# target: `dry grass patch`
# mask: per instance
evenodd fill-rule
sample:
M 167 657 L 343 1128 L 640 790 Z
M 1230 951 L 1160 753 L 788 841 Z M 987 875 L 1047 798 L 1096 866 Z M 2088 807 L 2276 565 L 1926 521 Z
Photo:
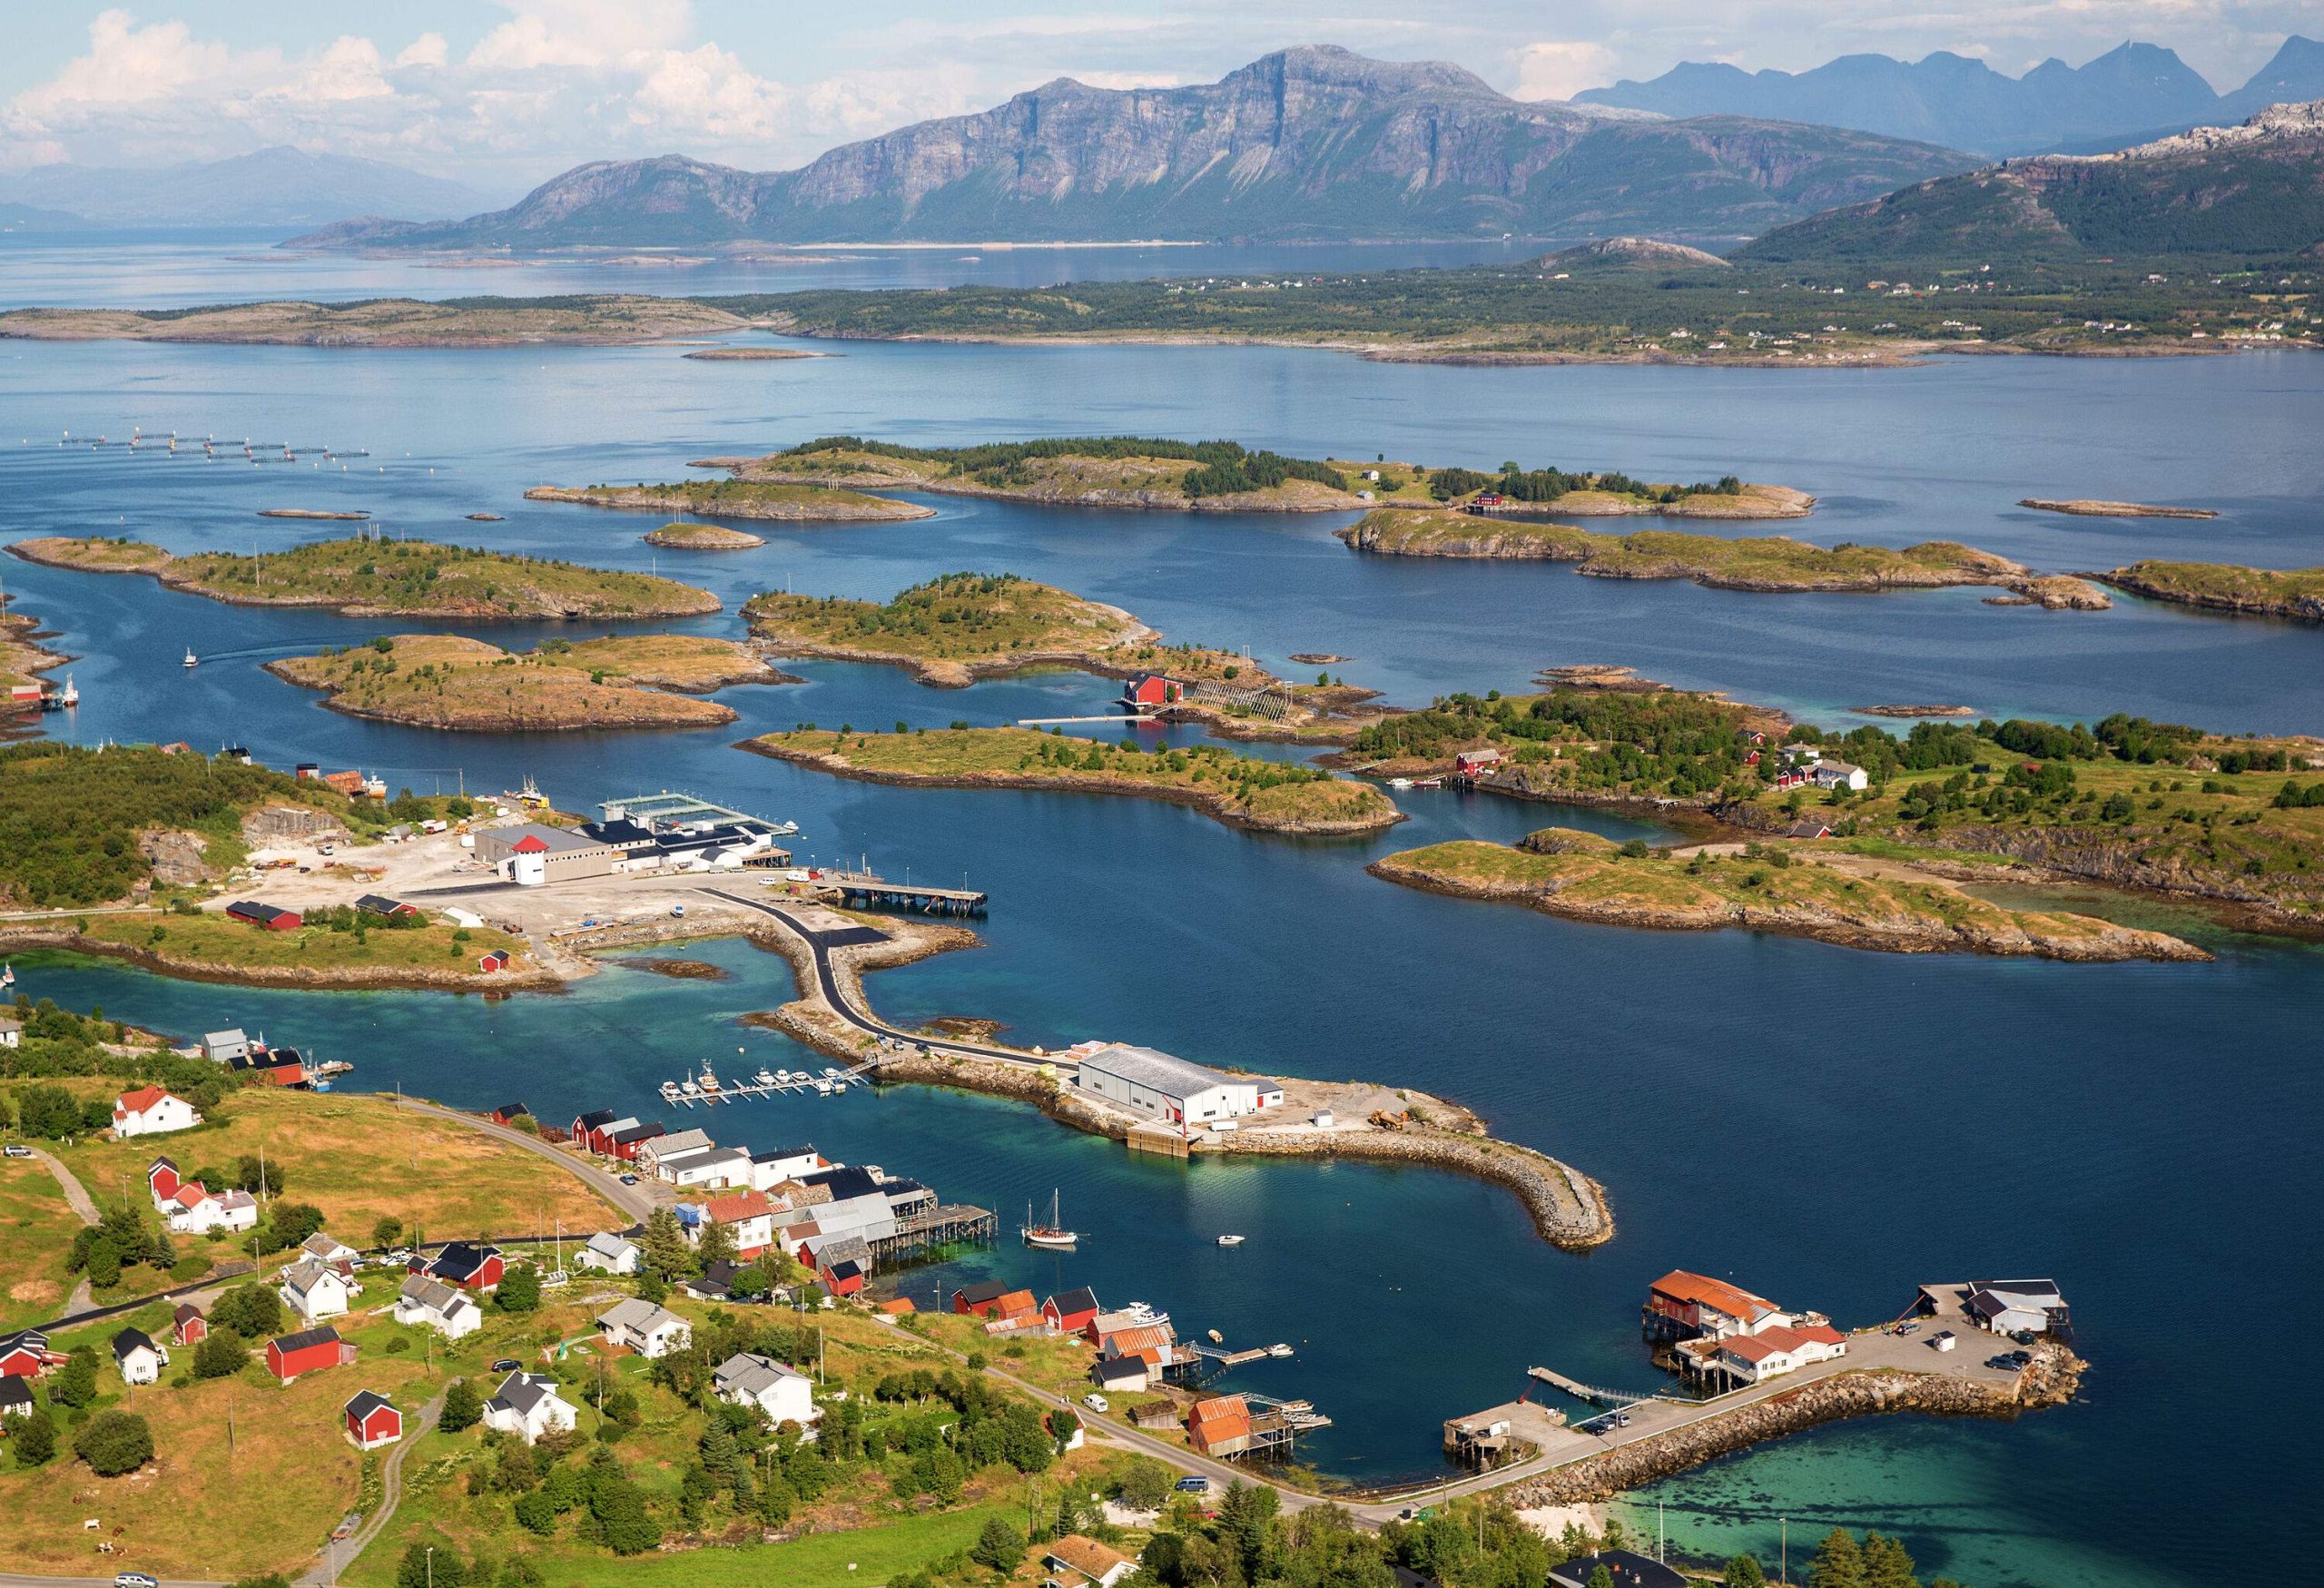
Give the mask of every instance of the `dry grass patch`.
M 0 1327 L 19 1327 L 57 1315 L 75 1279 L 67 1264 L 73 1242 L 84 1225 L 66 1202 L 62 1188 L 45 1165 L 34 1159 L 0 1159 L 0 1250 L 6 1253 L 5 1286 L 0 1286 Z

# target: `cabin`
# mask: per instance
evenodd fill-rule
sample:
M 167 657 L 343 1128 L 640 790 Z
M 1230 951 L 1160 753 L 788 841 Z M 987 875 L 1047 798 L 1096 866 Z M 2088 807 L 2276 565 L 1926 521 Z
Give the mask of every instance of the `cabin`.
M 826 1293 L 836 1297 L 860 1295 L 868 1281 L 869 1268 L 862 1258 L 849 1258 L 837 1259 L 826 1259 L 819 1263 L 816 1270 L 818 1281 Z M 1019 1293 L 1029 1302 L 1029 1293 Z
M 1456 752 L 1454 762 L 1455 776 L 1474 777 L 1498 767 L 1503 762 L 1504 754 L 1498 746 L 1486 746 Z
M 231 1061 L 228 1068 L 236 1074 L 251 1076 L 272 1085 L 296 1088 L 307 1084 L 307 1077 L 301 1058 L 297 1050 L 290 1048 L 267 1049 L 254 1045 L 249 1052 Z
M 626 1348 L 649 1360 L 684 1347 L 691 1340 L 691 1326 L 684 1318 L 655 1304 L 632 1297 L 615 1303 L 596 1317 L 600 1330 L 608 1346 Z
M 1161 675 L 1145 674 L 1131 678 L 1125 686 L 1120 697 L 1122 704 L 1134 708 L 1143 708 L 1173 705 L 1181 703 L 1186 695 L 1186 686 L 1181 682 Z
M 497 1288 L 505 1271 L 505 1259 L 497 1248 L 457 1241 L 443 1246 L 433 1257 L 416 1253 L 408 1263 L 409 1272 L 434 1277 L 443 1283 L 476 1293 L 487 1293 Z
M 201 1050 L 204 1057 L 215 1062 L 226 1063 L 246 1056 L 254 1045 L 241 1028 L 231 1028 L 207 1033 L 202 1038 Z
M 1481 514 L 1486 511 L 1508 507 L 1510 498 L 1499 492 L 1482 491 L 1471 498 L 1464 510 L 1472 514 Z
M 597 1110 L 576 1116 L 570 1126 L 570 1142 L 576 1148 L 588 1149 L 591 1132 L 610 1122 L 618 1117 L 612 1110 Z
M 640 1122 L 635 1116 L 620 1116 L 591 1128 L 584 1144 L 591 1152 L 608 1156 L 612 1154 L 613 1139 L 618 1133 L 637 1128 Z
M 1140 1356 L 1131 1356 L 1100 1359 L 1091 1368 L 1091 1379 L 1099 1390 L 1110 1394 L 1142 1393 L 1150 1387 L 1148 1366 Z M 1177 1420 L 1174 1408 L 1171 1420 Z
M 0 1017 L 0 1048 L 14 1049 L 20 1047 L 23 1028 L 21 1022 L 10 1017 Z
M 610 1155 L 625 1162 L 634 1162 L 643 1144 L 665 1134 L 665 1127 L 660 1121 L 635 1124 L 610 1133 L 608 1137 L 608 1150 Z
M 165 1156 L 156 1157 L 148 1169 L 149 1192 L 156 1210 L 165 1212 L 174 1198 L 182 1183 L 177 1167 L 172 1159 Z
M 424 1275 L 412 1274 L 402 1282 L 392 1313 L 398 1323 L 433 1328 L 448 1339 L 458 1339 L 483 1327 L 482 1311 L 468 1294 Z
M 479 973 L 497 973 L 506 969 L 509 963 L 511 957 L 507 951 L 496 949 L 487 952 L 478 957 L 478 967 Z
M 172 1343 L 182 1346 L 197 1345 L 211 1333 L 205 1316 L 197 1304 L 188 1301 L 178 1304 L 173 1312 Z
M 642 1168 L 662 1179 L 661 1166 L 666 1159 L 712 1148 L 714 1144 L 708 1133 L 697 1128 L 691 1128 L 675 1132 L 669 1132 L 639 1146 L 635 1160 Z
M 228 904 L 225 914 L 267 931 L 296 931 L 303 925 L 302 916 L 297 912 L 254 901 L 238 901 Z
M 1113 1588 L 1138 1568 L 1136 1561 L 1108 1545 L 1077 1534 L 1060 1537 L 1047 1545 L 1041 1562 L 1046 1581 L 1061 1588 Z
M 113 1131 L 116 1139 L 141 1135 L 166 1133 L 191 1129 L 202 1123 L 202 1116 L 192 1104 L 158 1087 L 147 1086 L 118 1095 L 113 1112 Z
M 402 1436 L 402 1417 L 399 1410 L 386 1398 L 368 1389 L 359 1393 L 345 1404 L 342 1413 L 345 1434 L 359 1450 L 368 1452 L 399 1441 Z
M 659 1155 L 655 1168 L 658 1178 L 682 1187 L 701 1187 L 706 1189 L 726 1189 L 747 1184 L 750 1177 L 750 1155 L 746 1148 L 711 1148 L 674 1155 Z
M 527 1105 L 520 1102 L 505 1102 L 489 1111 L 487 1117 L 492 1123 L 505 1126 L 520 1118 L 530 1119 L 534 1118 Z
M 794 1147 L 786 1147 L 752 1154 L 750 1183 L 753 1189 L 763 1191 L 773 1191 L 785 1181 L 831 1167 L 812 1145 Z
M 1000 1317 L 999 1302 L 1009 1294 L 1010 1288 L 1007 1284 L 996 1281 L 986 1281 L 956 1289 L 951 1297 L 951 1311 L 959 1316 Z
M 619 1236 L 607 1232 L 600 1232 L 591 1236 L 576 1258 L 579 1267 L 615 1275 L 627 1275 L 636 1273 L 643 1255 L 635 1244 Z
M 1844 787 L 1853 792 L 1863 792 L 1868 787 L 1868 773 L 1860 765 L 1836 760 L 1818 760 L 1809 767 L 1809 775 L 1817 786 L 1827 788 Z
M 327 1233 L 319 1231 L 303 1241 L 299 1248 L 304 1257 L 334 1269 L 345 1277 L 351 1277 L 360 1256 L 357 1250 Z
M 355 909 L 359 912 L 388 919 L 416 917 L 420 913 L 416 906 L 388 896 L 373 893 L 368 893 L 359 897 L 355 902 Z
M 161 1368 L 169 1362 L 168 1352 L 138 1328 L 127 1327 L 116 1334 L 111 1343 L 112 1351 L 124 1384 L 133 1386 L 158 1383 Z
M 483 1418 L 486 1426 L 521 1436 L 528 1445 L 551 1430 L 572 1430 L 577 1419 L 577 1409 L 556 1396 L 555 1380 L 518 1371 L 507 1375 L 492 1398 L 484 1403 Z
M 1787 838 L 1799 840 L 1817 840 L 1832 836 L 1832 829 L 1825 824 L 1812 819 L 1803 819 L 1789 825 L 1783 830 L 1782 835 Z
M 265 1353 L 266 1371 L 286 1385 L 305 1374 L 353 1362 L 357 1348 L 342 1340 L 334 1327 L 326 1325 L 270 1339 Z
M 812 1403 L 811 1381 L 803 1374 L 772 1357 L 746 1351 L 729 1357 L 714 1371 L 712 1388 L 715 1397 L 729 1404 L 754 1406 L 777 1427 L 786 1422 L 796 1425 L 809 1439 L 822 1413 Z
M 304 1257 L 285 1272 L 278 1292 L 285 1307 L 310 1323 L 348 1313 L 356 1292 L 354 1284 L 338 1268 L 325 1264 L 310 1256 Z
M 1042 1304 L 1041 1312 L 1050 1329 L 1059 1334 L 1078 1335 L 1101 1310 L 1091 1288 L 1083 1287 L 1051 1296 Z

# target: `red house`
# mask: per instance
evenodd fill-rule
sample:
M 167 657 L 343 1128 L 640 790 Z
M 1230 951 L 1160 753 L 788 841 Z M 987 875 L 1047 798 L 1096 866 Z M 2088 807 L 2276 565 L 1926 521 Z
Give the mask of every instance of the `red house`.
M 528 1109 L 520 1102 L 509 1102 L 497 1107 L 487 1117 L 494 1123 L 505 1126 L 517 1117 L 532 1117 Z
M 359 1450 L 369 1451 L 398 1441 L 401 1438 L 401 1415 L 386 1398 L 366 1389 L 350 1399 L 342 1409 L 346 1433 Z
M 835 1264 L 824 1265 L 818 1269 L 819 1281 L 827 1293 L 836 1297 L 859 1294 L 864 1287 L 866 1280 L 865 1271 L 862 1264 L 852 1259 L 844 1259 Z
M 614 1121 L 617 1117 L 612 1110 L 597 1110 L 577 1116 L 573 1120 L 570 1131 L 572 1145 L 586 1149 L 589 1146 L 591 1133 Z
M 304 1374 L 353 1362 L 356 1353 L 355 1347 L 342 1341 L 333 1327 L 325 1326 L 271 1339 L 265 1352 L 267 1371 L 285 1384 Z
M 1455 772 L 1457 775 L 1472 776 L 1498 765 L 1504 759 L 1502 750 L 1494 745 L 1456 752 L 1455 762 Z
M 149 1168 L 148 1174 L 149 1188 L 156 1206 L 160 1207 L 174 1198 L 182 1181 L 172 1159 L 164 1156 L 156 1159 Z
M 493 950 L 480 956 L 478 962 L 478 970 L 483 973 L 494 973 L 505 969 L 511 960 L 507 951 Z
M 230 904 L 225 912 L 230 916 L 271 931 L 298 930 L 302 924 L 302 916 L 296 912 L 253 901 L 239 901 Z
M 505 1274 L 505 1260 L 497 1248 L 451 1241 L 432 1256 L 415 1254 L 408 1262 L 408 1271 L 430 1277 L 445 1284 L 479 1293 L 495 1290 Z
M 951 1310 L 958 1315 L 988 1317 L 998 1316 L 1000 1301 L 1009 1293 L 1009 1287 L 1003 1282 L 989 1281 L 956 1289 L 951 1298 Z
M 1120 698 L 1125 705 L 1134 706 L 1159 706 L 1177 704 L 1185 698 L 1185 684 L 1164 676 L 1148 674 L 1137 676 L 1126 684 Z
M 199 1307 L 191 1302 L 183 1302 L 174 1309 L 172 1342 L 182 1346 L 195 1345 L 207 1336 L 210 1331 L 206 1318 Z
M 1093 1292 L 1085 1287 L 1051 1296 L 1042 1306 L 1041 1311 L 1050 1328 L 1061 1334 L 1079 1334 L 1101 1309 Z
M 66 1357 L 49 1349 L 46 1334 L 37 1329 L 26 1329 L 0 1336 L 0 1376 L 15 1376 L 29 1379 L 36 1377 L 49 1367 L 63 1363 Z

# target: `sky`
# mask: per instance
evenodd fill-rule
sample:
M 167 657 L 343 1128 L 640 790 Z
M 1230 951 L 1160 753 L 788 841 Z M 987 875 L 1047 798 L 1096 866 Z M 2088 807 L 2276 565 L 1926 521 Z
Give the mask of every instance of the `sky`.
M 585 160 L 680 153 L 760 170 L 798 165 L 831 146 L 921 119 L 980 109 L 1059 75 L 1114 88 L 1211 81 L 1273 48 L 1331 43 L 1389 59 L 1449 59 L 1522 98 L 1549 99 L 1696 59 L 1797 71 L 1856 51 L 1913 58 L 1946 48 L 2015 74 L 2053 54 L 2077 65 L 2129 38 L 2168 45 L 2221 90 L 2240 85 L 2292 31 L 2324 35 L 2324 0 L 1463 0 L 1458 5 L 1368 0 L 869 0 L 842 5 L 771 0 L 159 0 L 140 8 L 12 0 L 0 59 L 0 171 L 49 163 L 157 165 L 281 145 L 382 159 L 507 196 Z

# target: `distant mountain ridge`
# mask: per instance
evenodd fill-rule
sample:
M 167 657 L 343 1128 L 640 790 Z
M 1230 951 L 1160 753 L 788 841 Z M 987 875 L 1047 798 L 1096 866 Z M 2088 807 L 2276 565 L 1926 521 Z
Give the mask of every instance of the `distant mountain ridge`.
M 1911 64 L 1878 54 L 1848 55 L 1798 74 L 1770 70 L 1751 73 L 1725 64 L 1685 63 L 1645 83 L 1632 80 L 1576 94 L 1573 103 L 1647 111 L 1673 116 L 1745 115 L 1848 128 L 2003 156 L 2072 148 L 2113 148 L 2201 124 L 2240 122 L 2272 104 L 2324 98 L 2324 44 L 2291 35 L 2271 61 L 2240 89 L 2222 96 L 2168 48 L 2130 42 L 2076 68 L 2053 57 L 2016 79 L 1996 72 L 1981 61 L 1941 51 Z
M 470 213 L 487 198 L 474 188 L 374 160 L 276 147 L 217 161 L 185 163 L 162 168 L 116 168 L 57 163 L 0 175 L 0 201 L 101 226 L 264 225 L 312 226 L 364 215 L 398 212 L 432 218 Z
M 1804 264 L 1889 265 L 1918 260 L 1972 261 L 2179 253 L 2277 256 L 2324 251 L 2324 102 L 2272 106 L 2235 127 L 2197 129 L 2117 153 L 2093 156 L 2041 155 L 1935 180 L 1777 229 L 1737 252 L 1737 261 Z
M 1865 133 L 1724 117 L 1677 122 L 1614 110 L 1512 100 L 1455 64 L 1375 61 L 1333 46 L 1278 51 L 1206 85 L 1122 91 L 1059 79 L 981 113 L 922 123 L 833 150 L 793 172 L 753 173 L 679 157 L 586 164 L 552 180 L 509 209 L 447 224 L 376 222 L 325 228 L 293 247 L 399 246 L 450 249 L 916 241 L 1212 240 L 1226 237 L 1310 240 L 1529 235 L 1577 238 L 1623 231 L 1731 242 L 1778 222 L 1972 163 L 1952 151 Z

